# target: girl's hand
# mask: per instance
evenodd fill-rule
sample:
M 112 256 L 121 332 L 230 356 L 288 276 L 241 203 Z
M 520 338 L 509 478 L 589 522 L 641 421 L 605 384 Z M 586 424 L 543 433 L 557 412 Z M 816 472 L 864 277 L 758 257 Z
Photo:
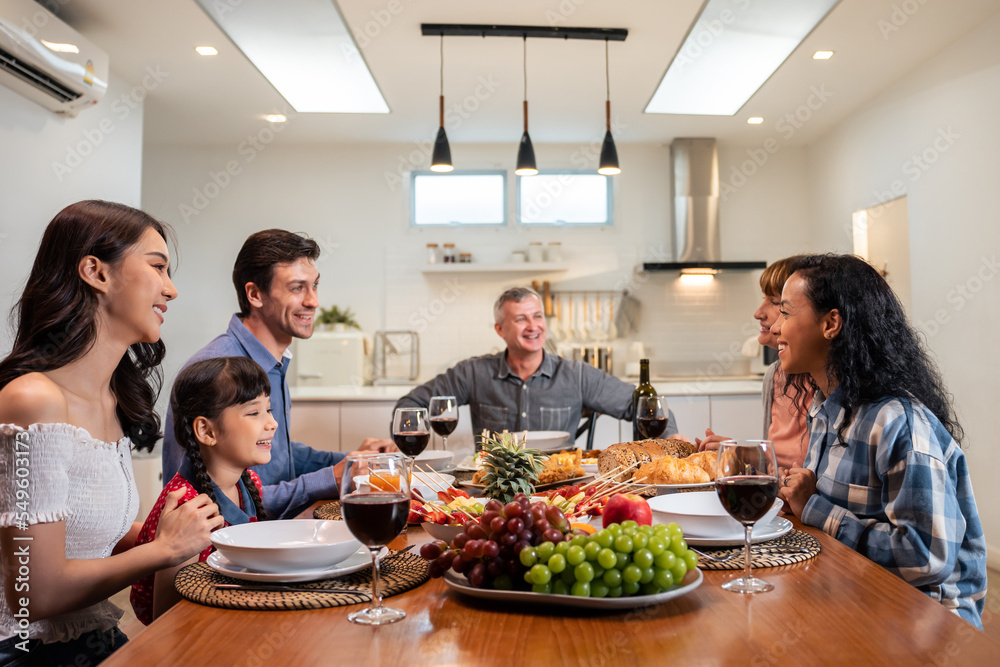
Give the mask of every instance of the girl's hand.
M 711 429 L 706 429 L 705 433 L 706 437 L 703 439 L 697 439 L 696 437 L 695 443 L 698 447 L 698 451 L 717 450 L 719 449 L 719 443 L 733 439 L 732 438 L 715 434 Z
M 801 519 L 801 514 L 810 497 L 816 493 L 816 477 L 814 471 L 796 466 L 799 464 L 793 464 L 792 468 L 785 470 L 779 467 L 779 490 L 778 495 L 790 509 L 795 516 Z
M 201 494 L 179 506 L 178 502 L 184 493 L 184 489 L 178 489 L 168 494 L 158 525 L 154 542 L 167 550 L 168 566 L 174 566 L 201 552 L 211 544 L 210 535 L 212 531 L 224 525 L 224 519 L 219 513 L 217 505 L 205 494 Z

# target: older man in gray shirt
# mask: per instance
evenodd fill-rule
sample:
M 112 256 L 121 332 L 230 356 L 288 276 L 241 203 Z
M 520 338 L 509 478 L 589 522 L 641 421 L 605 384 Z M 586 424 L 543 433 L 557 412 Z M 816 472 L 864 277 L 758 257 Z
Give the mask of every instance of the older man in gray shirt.
M 545 352 L 546 322 L 540 296 L 532 289 L 519 287 L 507 290 L 498 299 L 494 307 L 495 330 L 507 345 L 506 351 L 465 360 L 401 398 L 394 407 L 427 407 L 432 396 L 455 396 L 459 404 L 470 404 L 473 434 L 484 431 L 561 430 L 574 433 L 584 408 L 620 419 L 631 420 L 633 416 L 632 396 L 634 387 L 588 364 L 569 360 Z M 667 436 L 678 433 L 673 413 L 669 417 Z

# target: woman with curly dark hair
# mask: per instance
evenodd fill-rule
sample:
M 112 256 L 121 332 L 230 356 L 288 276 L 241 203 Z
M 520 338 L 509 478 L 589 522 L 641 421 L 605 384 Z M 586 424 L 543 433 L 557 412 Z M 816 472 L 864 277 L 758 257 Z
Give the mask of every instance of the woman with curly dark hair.
M 170 278 L 165 226 L 139 210 L 105 201 L 82 201 L 64 208 L 45 229 L 27 284 L 17 306 L 17 331 L 12 351 L 0 364 L 0 548 L 3 558 L 3 585 L 0 603 L 0 664 L 96 664 L 127 640 L 116 625 L 122 612 L 106 598 L 147 574 L 184 561 L 210 544 L 210 531 L 223 523 L 216 506 L 207 495 L 177 508 L 178 494 L 169 500 L 156 542 L 134 548 L 138 496 L 131 465 L 131 445 L 151 448 L 159 436 L 159 421 L 153 409 L 160 384 L 159 365 L 165 351 L 159 335 L 168 302 L 177 296 Z
M 193 363 L 182 370 L 175 380 L 170 400 L 176 441 L 184 448 L 186 456 L 179 470 L 165 486 L 139 533 L 136 544 L 144 544 L 155 539 L 162 511 L 170 494 L 181 488 L 183 495 L 178 502 L 182 504 L 204 493 L 217 503 L 227 525 L 241 525 L 265 518 L 261 500 L 261 479 L 248 467 L 266 464 L 270 459 L 271 442 L 277 426 L 270 409 L 270 379 L 257 363 L 247 357 L 218 357 Z M 209 546 L 198 556 L 176 566 L 162 570 L 133 584 L 130 599 L 137 618 L 147 625 L 181 599 L 174 586 L 175 575 L 180 568 L 190 563 L 207 560 L 215 548 Z
M 811 255 L 797 262 L 782 292 L 781 313 L 773 328 L 782 365 L 787 374 L 807 373 L 818 390 L 810 410 L 810 444 L 804 467 L 783 471 L 780 494 L 803 523 L 820 528 L 897 575 L 980 629 L 986 588 L 986 548 L 965 457 L 959 444 L 963 434 L 940 376 L 917 337 L 891 288 L 873 267 L 857 257 L 842 255 Z

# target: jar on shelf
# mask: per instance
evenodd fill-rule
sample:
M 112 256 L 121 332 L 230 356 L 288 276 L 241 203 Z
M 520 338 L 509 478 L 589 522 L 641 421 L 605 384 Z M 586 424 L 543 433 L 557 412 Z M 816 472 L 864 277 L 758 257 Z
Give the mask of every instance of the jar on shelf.
M 455 252 L 455 243 L 443 243 L 443 263 L 456 263 L 457 259 Z
M 442 260 L 442 254 L 438 244 L 436 243 L 428 243 L 426 246 L 428 254 L 428 258 L 427 260 L 428 264 L 439 264 Z
M 471 253 L 459 253 L 459 263 L 467 264 L 472 263 L 472 257 Z
M 544 254 L 543 247 L 541 242 L 529 242 L 527 257 L 528 261 L 534 263 L 540 263 L 544 261 Z
M 546 251 L 546 261 L 552 263 L 562 262 L 562 249 L 561 242 L 549 242 Z

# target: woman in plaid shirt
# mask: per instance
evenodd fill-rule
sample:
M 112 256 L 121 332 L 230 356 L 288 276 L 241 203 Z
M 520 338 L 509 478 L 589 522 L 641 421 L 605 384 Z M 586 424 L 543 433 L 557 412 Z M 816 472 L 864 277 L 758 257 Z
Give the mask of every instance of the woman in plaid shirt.
M 810 255 L 797 262 L 782 292 L 781 313 L 773 327 L 783 367 L 788 374 L 808 373 L 817 391 L 809 411 L 810 444 L 803 466 L 782 471 L 780 495 L 804 524 L 818 527 L 931 596 L 979 629 L 986 590 L 986 548 L 966 461 L 958 442 L 964 437 L 939 373 L 918 340 L 890 286 L 874 268 L 857 257 L 842 255 Z

